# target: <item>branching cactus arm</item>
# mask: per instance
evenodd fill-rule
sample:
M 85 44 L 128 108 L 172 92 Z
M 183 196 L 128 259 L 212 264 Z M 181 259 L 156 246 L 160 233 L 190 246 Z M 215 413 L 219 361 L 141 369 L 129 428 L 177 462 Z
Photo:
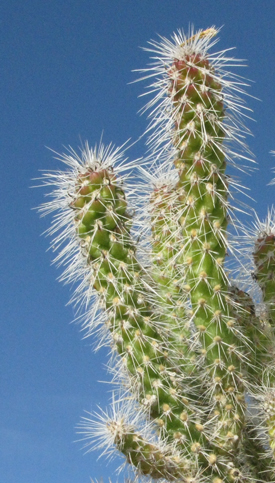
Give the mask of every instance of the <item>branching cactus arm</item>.
M 60 158 L 67 166 L 67 170 L 45 174 L 45 184 L 54 186 L 53 199 L 41 208 L 44 214 L 58 210 L 49 233 L 55 236 L 52 247 L 59 252 L 55 261 L 66 265 L 63 281 L 80 283 L 72 300 L 88 308 L 83 324 L 89 333 L 101 322 L 105 327 L 104 338 L 111 343 L 117 380 L 121 382 L 122 391 L 114 402 L 112 414 L 102 413 L 96 421 L 84 418 L 79 430 L 88 447 L 104 448 L 108 454 L 115 445 L 139 475 L 162 481 L 203 482 L 220 483 L 274 481 L 273 453 L 275 448 L 274 343 L 274 247 L 275 232 L 273 214 L 265 226 L 258 221 L 254 249 L 254 282 L 248 282 L 250 274 L 247 269 L 247 284 L 258 283 L 265 309 L 260 312 L 257 307 L 258 300 L 244 291 L 244 283 L 239 284 L 227 260 L 233 260 L 233 269 L 242 267 L 244 255 L 235 235 L 242 226 L 236 218 L 232 190 L 240 187 L 226 172 L 228 164 L 235 167 L 252 159 L 243 139 L 249 133 L 242 120 L 248 113 L 242 97 L 245 84 L 242 79 L 227 70 L 239 64 L 225 52 L 211 53 L 218 31 L 212 27 L 203 31 L 184 33 L 179 31 L 169 40 L 161 38 L 160 42 L 152 42 L 148 50 L 153 54 L 153 65 L 142 71 L 143 79 L 153 78 L 150 91 L 157 95 L 147 104 L 151 120 L 147 130 L 149 154 L 142 166 L 125 161 L 123 150 L 111 146 L 92 149 L 87 144 L 80 155 L 71 150 Z M 140 190 L 128 188 L 129 171 L 136 167 L 147 184 L 140 200 L 136 201 Z M 90 308 L 96 294 L 97 302 Z
M 102 146 L 97 150 L 90 150 L 86 147 L 81 159 L 69 155 L 62 158 L 71 167 L 59 180 L 59 185 L 55 192 L 63 211 L 66 205 L 66 212 L 63 216 L 66 223 L 60 222 L 60 215 L 55 220 L 50 233 L 54 233 L 64 225 L 65 229 L 54 243 L 59 246 L 62 241 L 69 237 L 69 245 L 61 252 L 67 262 L 69 256 L 73 257 L 70 271 L 65 272 L 68 279 L 84 275 L 85 280 L 83 297 L 88 297 L 91 292 L 91 286 L 98 292 L 101 305 L 106 309 L 105 322 L 112 335 L 112 346 L 121 357 L 128 375 L 127 386 L 162 431 L 164 437 L 184 442 L 184 453 L 196 450 L 202 437 L 202 426 L 197 422 L 201 409 L 192 405 L 192 400 L 185 388 L 186 382 L 180 366 L 175 364 L 173 343 L 170 357 L 166 339 L 163 335 L 162 323 L 158 331 L 157 318 L 160 310 L 154 312 L 155 302 L 159 298 L 155 293 L 154 286 L 150 290 L 150 280 L 135 256 L 135 243 L 129 232 L 130 217 L 122 188 L 114 173 L 113 165 L 119 160 L 117 151 L 112 152 Z M 47 175 L 47 183 L 57 183 L 56 174 Z M 44 204 L 44 212 L 57 208 L 54 204 Z M 140 471 L 145 464 L 138 464 Z M 131 456 L 131 460 L 135 461 L 139 458 Z

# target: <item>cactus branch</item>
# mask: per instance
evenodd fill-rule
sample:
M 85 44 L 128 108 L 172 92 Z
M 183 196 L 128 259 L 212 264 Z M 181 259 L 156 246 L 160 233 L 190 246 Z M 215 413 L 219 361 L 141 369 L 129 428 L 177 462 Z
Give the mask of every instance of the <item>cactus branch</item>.
M 275 433 L 275 215 L 272 207 L 265 222 L 260 222 L 256 215 L 253 230 L 243 226 L 236 213 L 245 211 L 236 201 L 234 192 L 243 190 L 230 171 L 235 167 L 244 173 L 248 168 L 243 165 L 254 161 L 244 139 L 250 134 L 244 122 L 250 112 L 244 101 L 246 81 L 229 71 L 242 63 L 229 55 L 230 50 L 211 53 L 218 40 L 216 27 L 195 32 L 192 27 L 187 34 L 179 30 L 170 40 L 161 37 L 158 42 L 151 41 L 147 49 L 153 57 L 149 67 L 139 71 L 143 80 L 150 80 L 149 92 L 152 97 L 143 109 L 150 114 L 146 131 L 148 151 L 146 159 L 130 162 L 125 159 L 125 146 L 118 148 L 101 144 L 93 149 L 87 143 L 79 154 L 71 149 L 58 158 L 66 165 L 66 170 L 45 173 L 42 184 L 54 187 L 49 201 L 40 208 L 42 214 L 55 213 L 48 234 L 53 236 L 52 249 L 56 252 L 55 263 L 66 265 L 61 280 L 78 284 L 72 299 L 80 312 L 86 333 L 101 332 L 100 345 L 110 343 L 112 356 L 108 365 L 121 389 L 118 396 L 114 390 L 111 414 L 103 411 L 83 419 L 78 429 L 87 449 L 102 450 L 105 456 L 117 449 L 135 472 L 136 477 L 147 477 L 153 480 L 188 483 L 257 483 L 274 481 Z

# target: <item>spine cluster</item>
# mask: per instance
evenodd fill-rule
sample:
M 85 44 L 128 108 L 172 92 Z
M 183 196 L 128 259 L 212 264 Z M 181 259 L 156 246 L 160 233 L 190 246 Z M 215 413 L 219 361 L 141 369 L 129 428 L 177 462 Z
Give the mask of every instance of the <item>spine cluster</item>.
M 125 161 L 123 150 L 111 146 L 91 149 L 87 144 L 79 157 L 73 150 L 61 158 L 69 167 L 67 171 L 47 174 L 45 184 L 54 184 L 53 201 L 43 204 L 42 211 L 46 213 L 58 210 L 49 232 L 55 235 L 53 247 L 60 250 L 55 261 L 65 260 L 64 280 L 80 282 L 73 299 L 88 308 L 83 324 L 90 333 L 100 324 L 105 328 L 101 339 L 110 342 L 113 356 L 110 365 L 121 385 L 121 391 L 114 399 L 111 414 L 104 413 L 82 421 L 79 431 L 89 447 L 119 450 L 138 476 L 164 481 L 224 483 L 274 481 L 275 433 L 275 375 L 274 371 L 275 341 L 275 218 L 272 210 L 265 222 L 256 221 L 254 231 L 245 237 L 251 249 L 250 263 L 240 281 L 234 274 L 247 255 L 247 250 L 238 245 L 236 234 L 242 228 L 234 213 L 232 189 L 238 186 L 227 173 L 228 165 L 235 167 L 250 156 L 243 142 L 247 130 L 241 121 L 244 107 L 242 81 L 235 75 L 228 73 L 226 66 L 234 61 L 224 53 L 211 54 L 210 50 L 216 42 L 217 29 L 212 28 L 185 36 L 180 30 L 171 40 L 163 39 L 158 43 L 151 42 L 154 62 L 143 74 L 145 79 L 157 75 L 150 89 L 157 94 L 148 104 L 151 120 L 147 130 L 149 150 L 146 170 L 142 166 L 137 174 L 149 182 L 138 202 L 138 190 L 129 188 L 127 169 L 140 168 Z

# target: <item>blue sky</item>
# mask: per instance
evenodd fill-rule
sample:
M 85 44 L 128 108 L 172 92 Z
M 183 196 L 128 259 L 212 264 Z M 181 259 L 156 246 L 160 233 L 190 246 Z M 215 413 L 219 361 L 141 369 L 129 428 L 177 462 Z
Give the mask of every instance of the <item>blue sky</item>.
M 1 43 L 0 105 L 0 140 L 2 216 L 0 273 L 1 277 L 1 319 L 0 483 L 89 483 L 90 478 L 111 477 L 115 482 L 114 469 L 121 460 L 108 464 L 95 453 L 84 455 L 74 430 L 85 411 L 107 406 L 110 386 L 96 382 L 107 379 L 104 367 L 106 350 L 95 355 L 92 351 L 92 340 L 83 340 L 78 325 L 69 323 L 74 317 L 72 307 L 66 306 L 71 291 L 56 281 L 59 271 L 51 265 L 52 253 L 47 250 L 49 243 L 41 234 L 49 225 L 50 219 L 40 219 L 33 208 L 43 202 L 43 189 L 29 189 L 41 169 L 54 169 L 60 166 L 46 146 L 60 152 L 68 145 L 77 148 L 86 139 L 94 146 L 104 130 L 103 141 L 120 145 L 130 138 L 137 139 L 146 128 L 146 117 L 137 115 L 145 100 L 137 97 L 144 92 L 143 84 L 128 84 L 137 77 L 131 71 L 136 68 L 143 68 L 148 62 L 148 54 L 140 49 L 149 39 L 156 39 L 158 34 L 168 37 L 178 28 L 188 28 L 189 22 L 202 29 L 213 25 L 223 26 L 218 49 L 236 46 L 236 57 L 247 59 L 248 67 L 239 72 L 254 81 L 248 92 L 262 101 L 247 99 L 257 121 L 247 123 L 255 136 L 248 140 L 259 164 L 260 172 L 243 182 L 251 189 L 257 211 L 262 218 L 274 198 L 275 188 L 265 186 L 271 179 L 270 169 L 275 163 L 269 151 L 275 148 L 275 95 L 274 90 L 275 68 L 275 6 L 272 1 L 244 0 L 195 0 L 188 2 L 184 0 L 127 0 L 2 1 L 0 8 Z M 141 141 L 130 150 L 129 156 L 136 158 L 145 152 Z

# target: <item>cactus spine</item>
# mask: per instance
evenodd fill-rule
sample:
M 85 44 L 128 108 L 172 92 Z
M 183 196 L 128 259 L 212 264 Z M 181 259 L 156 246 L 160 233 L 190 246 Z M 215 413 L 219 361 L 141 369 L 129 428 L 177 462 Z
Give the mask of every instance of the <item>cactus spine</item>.
M 232 259 L 236 268 L 248 253 L 239 246 L 236 250 L 237 231 L 242 229 L 231 205 L 231 186 L 239 187 L 226 172 L 227 164 L 235 165 L 251 157 L 242 139 L 248 132 L 242 122 L 244 106 L 242 81 L 226 71 L 226 66 L 234 61 L 221 52 L 216 55 L 208 53 L 216 42 L 217 29 L 211 28 L 185 36 L 180 30 L 171 40 L 163 39 L 158 43 L 152 42 L 150 49 L 154 54 L 154 63 L 144 74 L 145 78 L 158 75 L 150 90 L 158 92 L 146 107 L 152 111 L 148 131 L 149 157 L 138 169 L 148 182 L 146 201 L 136 203 L 137 191 L 133 188 L 126 197 L 127 171 L 136 164 L 125 161 L 123 150 L 111 146 L 92 149 L 87 144 L 79 156 L 73 151 L 60 157 L 70 168 L 66 171 L 47 174 L 45 184 L 54 184 L 53 199 L 40 208 L 45 213 L 59 210 L 49 231 L 54 236 L 53 247 L 61 249 L 55 261 L 65 260 L 66 268 L 63 277 L 65 281 L 80 281 L 73 300 L 89 307 L 83 323 L 89 332 L 101 322 L 105 328 L 102 338 L 111 344 L 113 356 L 110 362 L 122 387 L 121 393 L 113 400 L 112 414 L 103 413 L 93 420 L 83 419 L 79 430 L 88 447 L 103 448 L 108 452 L 114 446 L 124 455 L 138 476 L 170 481 L 220 483 L 225 482 L 274 481 L 275 420 L 274 364 L 275 218 L 272 210 L 265 222 L 256 221 L 253 234 L 246 237 L 252 247 L 245 281 L 240 282 L 227 262 Z M 261 291 L 262 303 L 253 294 L 256 283 Z M 254 278 L 249 280 L 253 262 Z

